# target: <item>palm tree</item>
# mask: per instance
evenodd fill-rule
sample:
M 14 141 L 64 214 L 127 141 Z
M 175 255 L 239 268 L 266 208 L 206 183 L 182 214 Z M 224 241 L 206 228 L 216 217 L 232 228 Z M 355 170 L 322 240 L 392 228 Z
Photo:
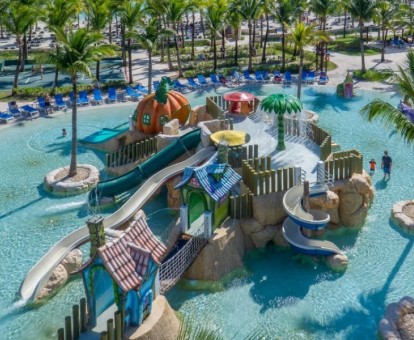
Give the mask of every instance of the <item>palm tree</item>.
M 136 40 L 141 46 L 147 50 L 148 56 L 148 92 L 151 93 L 152 91 L 152 55 L 157 43 L 166 36 L 175 34 L 174 30 L 167 28 L 161 28 L 160 30 L 158 19 L 154 17 L 146 21 L 142 21 L 141 24 L 142 29 L 136 31 L 132 31 L 127 34 L 128 39 L 132 38 Z
M 235 6 L 237 6 L 237 2 L 238 0 L 232 2 L 229 6 L 228 16 L 227 18 L 228 22 L 232 27 L 233 33 L 234 31 L 235 45 L 235 55 L 234 64 L 238 66 L 238 51 L 239 33 L 242 20 L 242 18 L 239 11 L 236 10 Z
M 165 7 L 167 20 L 172 24 L 175 32 L 175 47 L 177 60 L 178 70 L 178 77 L 183 77 L 180 52 L 179 53 L 178 38 L 177 25 L 183 18 L 186 13 L 192 10 L 196 6 L 192 2 L 188 2 L 187 0 L 171 0 L 167 2 Z
M 374 13 L 375 5 L 376 7 L 376 2 L 372 0 L 350 0 L 348 9 L 353 18 L 357 19 L 359 23 L 360 35 L 361 62 L 361 69 L 364 73 L 366 71 L 364 53 L 364 42 L 363 38 L 364 24 L 365 21 L 372 19 Z
M 137 25 L 143 17 L 143 1 L 127 0 L 123 5 L 121 13 L 121 16 L 123 20 L 123 24 L 125 25 L 125 37 L 127 41 L 128 63 L 129 83 L 133 83 L 132 64 L 132 54 L 131 43 L 132 43 L 131 39 L 132 35 L 128 33 L 135 31 Z
M 377 6 L 374 11 L 373 17 L 375 23 L 379 26 L 381 33 L 382 44 L 381 49 L 381 62 L 385 62 L 385 50 L 387 39 L 388 30 L 393 24 L 393 20 L 396 15 L 397 11 L 396 4 L 393 4 L 388 1 L 382 1 L 377 4 Z
M 302 102 L 296 97 L 289 95 L 277 93 L 269 96 L 263 99 L 261 103 L 261 109 L 267 112 L 277 115 L 278 123 L 278 142 L 276 150 L 282 151 L 286 149 L 284 137 L 285 133 L 284 128 L 284 117 L 286 113 L 300 113 L 303 107 Z
M 237 8 L 240 14 L 244 20 L 247 20 L 248 24 L 248 36 L 249 52 L 248 69 L 251 73 L 252 69 L 252 58 L 253 54 L 252 37 L 252 29 L 254 20 L 256 19 L 263 5 L 263 0 L 241 0 L 238 5 Z
M 304 54 L 304 49 L 306 46 L 313 45 L 321 41 L 330 41 L 326 33 L 318 30 L 315 25 L 307 25 L 302 22 L 296 22 L 295 26 L 292 27 L 289 36 L 289 40 L 294 43 L 295 47 L 298 49 L 300 58 L 299 69 L 297 96 L 300 100 L 301 94 L 301 81 L 303 68 Z
M 57 54 L 53 52 L 47 52 L 44 57 L 45 61 L 55 65 L 61 70 L 67 73 L 71 78 L 73 95 L 72 114 L 72 133 L 71 158 L 68 177 L 74 177 L 77 173 L 77 91 L 78 74 L 82 73 L 92 78 L 92 74 L 88 64 L 100 57 L 115 55 L 116 46 L 107 44 L 97 45 L 103 38 L 102 34 L 90 32 L 85 29 L 80 29 L 76 31 L 68 33 L 62 28 L 54 27 L 52 30 L 55 35 L 57 41 L 61 46 L 61 51 Z
M 373 101 L 366 105 L 361 110 L 361 112 L 369 121 L 378 120 L 382 121 L 385 126 L 395 128 L 405 141 L 409 143 L 414 143 L 414 122 L 411 120 L 398 109 L 392 105 L 380 99 L 374 99 Z M 397 67 L 399 72 L 395 73 L 395 79 L 399 90 L 403 97 L 403 101 L 410 106 L 414 107 L 414 51 L 408 51 L 405 65 Z
M 208 27 L 210 31 L 213 50 L 213 69 L 215 73 L 217 66 L 217 49 L 216 40 L 218 32 L 220 32 L 224 26 L 224 18 L 227 7 L 223 6 L 223 2 L 219 1 L 215 3 L 210 3 L 207 7 L 205 13 L 204 12 L 206 22 L 206 26 Z

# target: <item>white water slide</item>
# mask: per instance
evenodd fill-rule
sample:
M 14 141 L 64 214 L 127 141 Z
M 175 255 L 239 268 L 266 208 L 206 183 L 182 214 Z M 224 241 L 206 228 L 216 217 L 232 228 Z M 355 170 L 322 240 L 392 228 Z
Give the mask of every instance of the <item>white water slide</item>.
M 283 234 L 285 238 L 289 243 L 300 251 L 308 254 L 319 255 L 342 254 L 339 248 L 334 243 L 327 241 L 311 239 L 305 236 L 302 231 L 302 228 L 313 230 L 321 229 L 324 228 L 331 218 L 327 213 L 317 210 L 310 210 L 309 213 L 304 210 L 302 204 L 304 189 L 303 185 L 298 185 L 288 190 L 284 196 L 283 201 L 283 206 L 289 217 L 284 220 L 283 227 Z
M 213 156 L 215 152 L 215 148 L 211 147 L 202 150 L 182 162 L 170 166 L 158 172 L 149 178 L 130 198 L 122 207 L 112 214 L 104 218 L 103 222 L 105 229 L 117 229 L 132 217 L 139 211 L 156 190 L 162 186 L 168 179 L 175 176 L 183 171 L 185 167 L 191 166 L 200 163 Z M 56 267 L 65 257 L 70 251 L 89 241 L 89 233 L 86 225 L 69 234 L 54 245 L 32 268 L 27 274 L 19 289 L 19 293 L 24 301 L 34 300 L 47 281 L 53 271 Z

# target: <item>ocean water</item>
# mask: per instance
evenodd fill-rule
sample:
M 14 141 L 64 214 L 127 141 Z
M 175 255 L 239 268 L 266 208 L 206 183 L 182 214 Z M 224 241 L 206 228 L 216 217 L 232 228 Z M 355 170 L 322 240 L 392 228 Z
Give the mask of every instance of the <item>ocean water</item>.
M 397 105 L 398 99 L 395 95 L 362 91 L 352 100 L 337 98 L 333 87 L 304 87 L 302 98 L 305 108 L 315 111 L 320 115 L 319 125 L 331 132 L 335 141 L 344 149 L 356 148 L 363 152 L 367 169 L 368 159 L 375 158 L 379 164 L 384 149 L 388 150 L 394 162 L 392 179 L 384 183 L 379 169 L 372 179 L 377 193 L 364 227 L 329 232 L 328 237 L 347 253 L 350 267 L 343 273 L 335 273 L 327 269 L 323 263 L 305 261 L 290 250 L 282 251 L 270 246 L 264 250 L 249 252 L 245 258 L 245 275 L 227 282 L 223 291 L 189 290 L 177 287 L 168 293 L 168 298 L 173 307 L 195 322 L 217 328 L 228 338 L 244 336 L 259 328 L 284 339 L 371 339 L 376 337 L 377 326 L 387 304 L 414 293 L 413 253 L 412 248 L 414 238 L 395 227 L 389 220 L 390 210 L 394 202 L 412 198 L 414 159 L 410 147 L 404 144 L 394 131 L 386 130 L 379 123 L 369 124 L 358 113 L 360 108 L 372 98 L 381 97 Z M 26 306 L 19 303 L 16 293 L 25 274 L 38 259 L 56 242 L 71 231 L 81 226 L 90 213 L 85 195 L 66 198 L 55 198 L 42 190 L 43 177 L 47 172 L 70 163 L 70 138 L 60 138 L 61 129 L 66 128 L 70 133 L 70 112 L 62 115 L 42 118 L 0 131 L 0 189 L 0 293 L 0 331 L 4 339 L 50 339 L 55 337 L 57 329 L 63 325 L 64 317 L 70 314 L 72 304 L 77 302 L 83 294 L 82 280 L 74 279 L 46 304 L 38 306 Z M 82 110 L 79 114 L 79 138 L 84 137 L 104 127 L 113 128 L 126 122 L 136 103 L 121 107 L 108 106 Z M 79 146 L 79 161 L 103 168 L 103 154 Z M 260 96 L 278 92 L 295 93 L 295 87 L 287 88 L 272 85 L 243 88 Z M 206 95 L 224 93 L 223 89 L 188 94 L 189 101 L 194 105 L 202 104 Z M 143 209 L 149 214 L 166 206 L 165 197 L 162 195 Z M 156 214 L 151 215 L 156 230 L 162 233 L 161 219 L 168 227 L 170 212 L 162 212 L 157 222 Z

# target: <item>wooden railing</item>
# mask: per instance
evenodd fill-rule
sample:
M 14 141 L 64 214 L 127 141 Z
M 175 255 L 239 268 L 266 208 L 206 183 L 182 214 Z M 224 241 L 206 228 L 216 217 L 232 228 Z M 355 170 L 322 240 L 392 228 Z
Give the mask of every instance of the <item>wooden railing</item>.
M 242 146 L 236 147 L 232 147 L 228 149 L 228 162 L 231 166 L 233 168 L 241 168 L 244 160 L 246 160 L 253 159 L 258 157 L 258 145 L 256 144 L 254 145 Z
M 311 124 L 312 131 L 312 135 L 311 138 L 316 144 L 320 146 L 320 159 L 323 161 L 327 160 L 331 154 L 332 150 L 331 149 L 331 144 L 332 138 L 330 134 L 325 130 L 313 123 L 309 123 Z
M 214 96 L 210 97 L 206 97 L 206 111 L 211 115 L 213 119 L 224 119 L 225 117 L 226 104 L 224 99 L 223 96 Z
M 86 305 L 86 299 L 82 298 L 80 301 L 80 305 L 73 305 L 72 310 L 72 316 L 65 316 L 65 327 L 58 330 L 57 337 L 58 340 L 76 340 L 80 338 L 80 333 L 83 333 L 87 331 L 87 323 L 88 321 Z M 100 337 L 101 340 L 121 340 L 124 332 L 123 327 L 122 314 L 119 310 L 114 313 L 114 318 L 107 320 L 107 331 L 101 332 Z
M 135 143 L 129 144 L 122 147 L 117 151 L 106 155 L 106 167 L 112 167 L 121 166 L 143 160 L 156 153 L 157 151 L 157 141 L 155 137 L 152 137 L 147 139 L 139 141 Z
M 355 173 L 360 174 L 363 172 L 363 154 L 356 150 L 349 150 L 347 151 L 342 151 L 334 153 L 332 155 L 329 159 L 324 161 L 325 170 L 332 176 L 334 180 L 349 178 Z
M 262 157 L 260 158 L 256 158 L 251 160 L 243 161 L 242 168 L 242 177 L 245 184 L 253 194 L 255 196 L 268 194 L 280 191 L 288 190 L 299 182 L 301 174 L 300 167 L 291 167 L 275 169 L 272 169 L 271 157 Z
M 253 215 L 253 193 L 250 192 L 250 190 L 247 190 L 247 193 L 235 195 L 230 196 L 230 217 L 236 219 L 252 217 Z

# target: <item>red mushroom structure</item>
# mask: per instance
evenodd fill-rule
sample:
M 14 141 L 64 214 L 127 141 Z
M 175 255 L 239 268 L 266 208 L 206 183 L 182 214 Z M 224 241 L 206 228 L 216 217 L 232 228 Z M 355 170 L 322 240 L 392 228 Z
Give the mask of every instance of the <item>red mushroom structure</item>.
M 229 113 L 233 113 L 245 115 L 249 114 L 253 111 L 254 105 L 255 96 L 249 93 L 245 92 L 235 92 L 231 93 L 228 93 L 223 96 L 224 100 L 226 100 L 227 104 L 227 108 Z

